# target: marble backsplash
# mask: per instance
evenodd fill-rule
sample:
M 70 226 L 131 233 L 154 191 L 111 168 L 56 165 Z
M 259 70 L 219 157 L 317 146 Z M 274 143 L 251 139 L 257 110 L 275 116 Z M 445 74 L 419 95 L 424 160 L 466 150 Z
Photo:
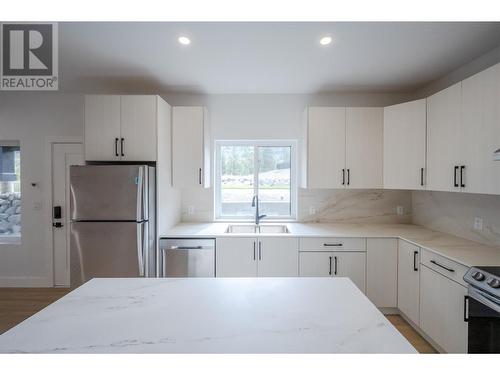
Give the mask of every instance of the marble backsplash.
M 412 215 L 411 192 L 394 190 L 352 190 L 318 189 L 298 189 L 298 221 L 303 222 L 387 223 L 410 223 Z M 183 189 L 182 194 L 182 222 L 207 222 L 213 220 L 213 189 Z M 404 210 L 402 215 L 397 215 L 397 206 L 401 206 Z M 314 207 L 316 214 L 310 214 L 310 207 Z
M 500 196 L 462 193 L 435 192 L 423 191 L 416 191 L 412 193 L 412 203 L 413 223 L 425 226 L 431 229 L 447 233 L 488 245 L 500 246 Z M 474 221 L 476 217 L 483 219 L 483 230 L 478 230 L 474 229 Z

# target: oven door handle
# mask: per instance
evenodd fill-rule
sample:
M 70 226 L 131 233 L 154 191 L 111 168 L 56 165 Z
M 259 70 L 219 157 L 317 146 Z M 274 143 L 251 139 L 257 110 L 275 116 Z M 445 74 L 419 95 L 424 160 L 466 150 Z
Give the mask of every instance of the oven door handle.
M 490 308 L 498 313 L 500 313 L 500 300 L 497 298 L 493 296 L 469 286 L 468 291 L 468 295 L 471 299 L 472 298 Z

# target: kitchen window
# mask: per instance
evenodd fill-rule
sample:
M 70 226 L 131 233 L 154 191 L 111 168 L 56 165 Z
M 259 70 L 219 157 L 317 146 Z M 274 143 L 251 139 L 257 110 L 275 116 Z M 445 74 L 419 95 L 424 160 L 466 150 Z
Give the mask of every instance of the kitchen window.
M 0 141 L 0 243 L 9 244 L 16 244 L 20 243 L 21 229 L 21 200 L 20 177 L 20 145 L 19 141 Z
M 266 215 L 265 219 L 294 219 L 296 215 L 296 196 L 295 141 L 216 141 L 215 213 L 216 219 L 253 220 L 255 215 L 255 207 L 251 207 L 254 196 L 258 197 L 260 214 Z

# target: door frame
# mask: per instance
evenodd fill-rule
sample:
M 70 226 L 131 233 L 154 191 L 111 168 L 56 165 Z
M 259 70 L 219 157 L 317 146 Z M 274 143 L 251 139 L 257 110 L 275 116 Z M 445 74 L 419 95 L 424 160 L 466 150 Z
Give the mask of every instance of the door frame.
M 46 206 L 41 208 L 44 212 L 44 218 L 43 222 L 46 227 L 46 240 L 45 244 L 47 261 L 46 265 L 47 269 L 47 280 L 50 287 L 54 287 L 55 278 L 53 233 L 52 222 L 52 208 L 53 204 L 52 195 L 53 191 L 52 148 L 53 144 L 81 144 L 83 148 L 84 143 L 83 136 L 50 136 L 45 138 L 45 183 L 43 184 L 46 188 L 43 195 Z M 43 190 L 43 186 L 34 186 L 34 188 L 41 189 Z

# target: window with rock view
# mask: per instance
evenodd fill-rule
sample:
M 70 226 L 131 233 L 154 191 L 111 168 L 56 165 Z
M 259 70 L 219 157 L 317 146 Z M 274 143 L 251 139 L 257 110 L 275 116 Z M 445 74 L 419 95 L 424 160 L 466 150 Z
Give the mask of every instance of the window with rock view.
M 285 141 L 219 141 L 217 145 L 217 170 L 216 193 L 216 216 L 220 219 L 230 218 L 239 219 L 252 219 L 255 214 L 255 207 L 252 207 L 252 200 L 254 196 L 259 196 L 259 213 L 266 215 L 267 219 L 294 218 L 295 214 L 294 189 L 293 143 Z
M 20 176 L 20 143 L 17 141 L 0 141 L 0 243 L 19 243 L 21 235 L 21 199 Z

